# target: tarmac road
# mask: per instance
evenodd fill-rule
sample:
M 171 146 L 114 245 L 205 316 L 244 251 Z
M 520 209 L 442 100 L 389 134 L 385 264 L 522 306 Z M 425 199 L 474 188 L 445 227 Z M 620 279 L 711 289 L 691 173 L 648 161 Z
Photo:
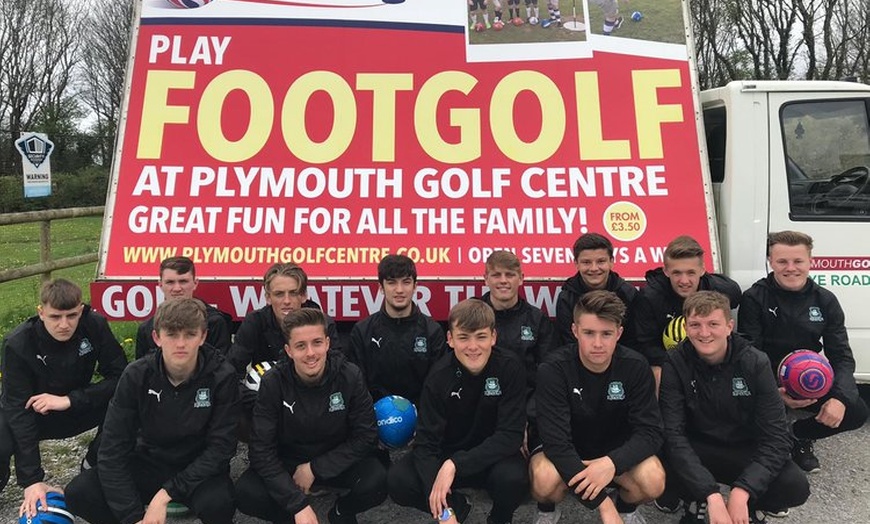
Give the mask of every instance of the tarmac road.
M 822 471 L 810 476 L 812 495 L 804 506 L 793 509 L 786 519 L 767 519 L 772 524 L 811 524 L 870 523 L 870 424 L 865 424 L 864 428 L 816 442 L 816 453 L 822 463 Z M 400 507 L 388 501 L 382 505 L 358 516 L 359 524 L 431 524 L 431 518 L 418 511 Z M 597 514 L 587 510 L 574 500 L 568 499 L 560 505 L 563 512 L 561 523 L 598 523 Z M 9 486 L 0 498 L 0 522 L 15 523 L 20 494 L 17 487 Z M 467 524 L 484 524 L 489 503 L 482 491 L 471 491 L 474 507 Z M 651 504 L 639 509 L 650 524 L 678 524 L 679 514 L 667 515 L 657 511 Z M 521 506 L 515 515 L 514 523 L 533 524 L 536 509 L 534 503 L 528 501 Z M 334 499 L 332 495 L 314 498 L 314 506 L 322 523 L 326 523 L 326 514 Z M 246 468 L 246 451 L 240 447 L 240 453 L 233 462 L 233 473 L 236 478 Z M 261 524 L 265 521 L 237 513 L 236 524 Z M 180 524 L 200 524 L 196 518 L 171 518 L 169 522 Z M 864 399 L 870 398 L 870 387 L 863 386 Z

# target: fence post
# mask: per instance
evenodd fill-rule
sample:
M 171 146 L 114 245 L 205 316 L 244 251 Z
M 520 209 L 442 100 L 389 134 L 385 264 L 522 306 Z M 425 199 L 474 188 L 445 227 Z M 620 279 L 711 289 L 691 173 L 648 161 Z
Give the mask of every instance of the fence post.
M 44 220 L 40 222 L 40 263 L 46 263 L 51 261 L 51 220 Z M 41 274 L 41 279 L 43 283 L 51 279 L 51 271 L 46 272 Z

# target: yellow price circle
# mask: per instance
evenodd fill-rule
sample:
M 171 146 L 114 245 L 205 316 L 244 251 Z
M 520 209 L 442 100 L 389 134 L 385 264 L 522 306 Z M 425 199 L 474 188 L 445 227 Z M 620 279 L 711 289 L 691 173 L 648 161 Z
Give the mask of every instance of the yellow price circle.
M 647 219 L 643 210 L 633 202 L 621 201 L 612 204 L 604 211 L 603 221 L 605 229 L 614 239 L 626 242 L 636 240 L 642 236 L 646 229 L 647 225 Z

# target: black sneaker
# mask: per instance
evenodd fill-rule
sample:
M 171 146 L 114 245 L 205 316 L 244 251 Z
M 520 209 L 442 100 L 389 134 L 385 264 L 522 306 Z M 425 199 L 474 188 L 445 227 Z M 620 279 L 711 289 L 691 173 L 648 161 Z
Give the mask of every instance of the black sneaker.
M 455 491 L 450 498 L 451 506 L 455 513 L 457 521 L 461 524 L 468 518 L 472 508 L 472 504 L 470 498 L 466 495 Z
M 613 24 L 613 29 L 615 30 L 620 28 L 624 21 L 624 20 L 623 16 L 619 15 L 616 19 Z
M 355 514 L 340 514 L 336 504 L 329 510 L 327 517 L 330 524 L 358 524 Z
M 807 439 L 798 439 L 792 450 L 792 459 L 801 469 L 808 473 L 815 473 L 820 471 L 820 464 L 818 459 L 814 453 L 814 441 Z
M 777 518 L 784 518 L 788 516 L 790 512 L 790 508 L 780 508 L 782 509 L 770 510 L 764 510 L 765 515 L 770 517 Z
M 685 504 L 685 511 L 678 524 L 701 524 L 706 522 L 707 510 L 707 503 L 704 501 L 695 501 Z
M 8 462 L 4 464 L 0 463 L 0 491 L 1 493 L 7 484 L 10 477 L 10 466 Z
M 661 512 L 671 514 L 676 513 L 682 506 L 682 501 L 676 494 L 665 492 L 657 499 L 654 502 L 655 507 Z
M 756 510 L 749 510 L 749 520 L 750 524 L 767 524 L 766 513 L 762 511 Z

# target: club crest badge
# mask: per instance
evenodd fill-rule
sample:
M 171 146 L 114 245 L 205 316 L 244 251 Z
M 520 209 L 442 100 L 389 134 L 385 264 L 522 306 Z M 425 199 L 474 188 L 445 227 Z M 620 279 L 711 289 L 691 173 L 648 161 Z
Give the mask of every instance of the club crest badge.
M 210 388 L 199 388 L 196 393 L 194 404 L 194 408 L 204 408 L 211 407 L 210 394 Z
M 78 350 L 78 355 L 83 356 L 87 354 L 92 352 L 94 348 L 88 338 L 83 338 L 80 343 Z
M 484 396 L 501 396 L 502 392 L 499 383 L 498 378 L 494 377 L 490 377 L 486 379 L 484 386 Z
M 534 341 L 535 339 L 533 331 L 531 327 L 527 326 L 521 326 L 521 340 L 526 341 Z
M 331 395 L 329 399 L 329 412 L 333 412 L 342 410 L 346 410 L 342 394 L 341 392 L 336 392 Z
M 624 388 L 622 382 L 618 381 L 613 381 L 608 385 L 607 392 L 607 400 L 615 401 L 624 400 L 625 398 L 625 393 Z
M 732 380 L 732 396 L 738 397 L 739 396 L 751 396 L 751 393 L 746 382 L 744 378 L 740 377 L 734 377 Z

